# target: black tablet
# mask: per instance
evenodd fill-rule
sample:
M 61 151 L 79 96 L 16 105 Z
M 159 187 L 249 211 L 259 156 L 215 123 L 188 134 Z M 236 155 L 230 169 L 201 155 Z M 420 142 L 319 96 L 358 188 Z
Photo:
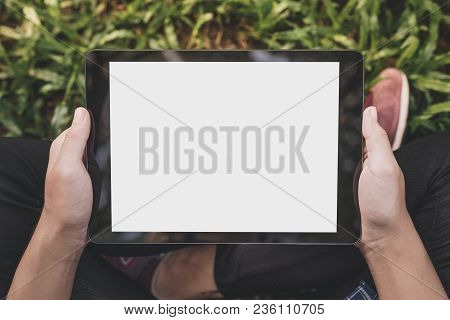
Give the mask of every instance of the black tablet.
M 362 156 L 361 116 L 363 101 L 363 56 L 355 51 L 117 51 L 95 50 L 88 53 L 86 59 L 87 108 L 91 111 L 93 124 L 87 149 L 88 165 L 94 188 L 94 204 L 89 229 L 90 239 L 97 243 L 183 244 L 190 243 L 232 243 L 349 244 L 356 242 L 360 236 L 360 222 L 355 195 L 355 173 Z

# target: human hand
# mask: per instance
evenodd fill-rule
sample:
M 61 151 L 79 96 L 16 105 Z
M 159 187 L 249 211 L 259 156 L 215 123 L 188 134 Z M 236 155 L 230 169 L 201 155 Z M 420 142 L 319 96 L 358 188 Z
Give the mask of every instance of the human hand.
M 364 111 L 363 118 L 363 134 L 365 141 L 365 146 L 363 167 L 359 182 L 359 188 L 358 193 L 362 224 L 362 237 L 361 241 L 363 245 L 375 249 L 394 239 L 401 231 L 402 226 L 411 224 L 409 215 L 406 209 L 404 176 L 393 154 L 389 140 L 385 130 L 378 124 L 377 112 L 375 107 L 369 107 Z
M 358 192 L 362 226 L 362 234 L 361 241 L 358 245 L 368 265 L 375 283 L 380 299 L 446 299 L 447 295 L 424 246 L 416 230 L 406 207 L 404 176 L 393 154 L 387 134 L 378 122 L 376 108 L 371 106 L 364 111 L 363 120 L 363 135 L 365 139 L 365 147 L 363 167 L 359 181 L 359 188 Z
M 83 156 L 86 144 L 90 131 L 90 117 L 88 111 L 83 108 L 76 108 L 73 121 L 70 127 L 59 135 L 53 142 L 51 146 L 48 166 L 45 183 L 45 201 L 41 219 L 44 219 L 51 224 L 53 228 L 64 233 L 65 237 L 81 245 L 86 241 L 87 233 L 87 227 L 90 217 L 92 208 L 93 194 L 91 179 L 83 162 Z

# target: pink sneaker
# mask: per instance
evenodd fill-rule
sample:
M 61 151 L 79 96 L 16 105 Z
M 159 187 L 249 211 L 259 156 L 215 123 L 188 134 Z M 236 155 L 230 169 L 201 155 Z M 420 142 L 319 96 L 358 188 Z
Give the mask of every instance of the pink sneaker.
M 102 256 L 106 260 L 116 268 L 125 274 L 129 277 L 136 280 L 149 290 L 151 293 L 151 288 L 153 275 L 155 271 L 161 260 L 165 255 L 164 253 L 160 254 L 148 256 L 136 257 L 120 257 Z
M 396 150 L 400 147 L 407 123 L 407 119 L 409 107 L 409 87 L 406 75 L 400 70 L 393 68 L 387 68 L 380 73 L 380 81 L 372 87 L 368 95 L 365 100 L 364 107 L 375 106 L 378 112 L 378 117 L 380 124 L 387 132 L 393 150 Z

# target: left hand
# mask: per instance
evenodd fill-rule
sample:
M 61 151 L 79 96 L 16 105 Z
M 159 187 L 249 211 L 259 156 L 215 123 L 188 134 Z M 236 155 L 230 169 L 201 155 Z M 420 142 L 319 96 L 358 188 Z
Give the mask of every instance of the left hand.
M 75 112 L 73 121 L 70 127 L 58 136 L 53 142 L 51 146 L 48 166 L 45 183 L 45 198 L 44 207 L 41 219 L 51 222 L 52 226 L 61 231 L 69 238 L 80 244 L 85 242 L 87 237 L 87 227 L 91 215 L 93 196 L 92 183 L 89 175 L 83 162 L 83 156 L 90 131 L 90 117 L 88 111 L 83 108 L 77 108 Z

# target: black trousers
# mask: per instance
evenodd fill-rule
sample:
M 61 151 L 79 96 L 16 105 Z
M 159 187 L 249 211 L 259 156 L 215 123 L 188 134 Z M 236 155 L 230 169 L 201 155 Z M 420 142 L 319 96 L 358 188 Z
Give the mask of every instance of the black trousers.
M 288 292 L 300 292 L 311 298 L 340 298 L 362 279 L 370 280 L 370 275 L 360 251 L 355 246 L 306 246 L 284 245 L 219 245 L 215 262 L 215 277 L 219 288 L 226 297 L 233 297 L 269 293 L 271 297 Z M 0 138 L 0 297 L 6 296 L 16 269 L 40 216 L 44 197 L 44 183 L 50 145 L 49 141 L 24 139 Z M 448 294 L 450 294 L 450 133 L 435 135 L 401 148 L 396 153 L 396 157 L 405 175 L 406 185 L 407 205 L 414 222 Z M 95 246 L 91 244 L 84 251 L 77 270 L 72 295 L 73 299 L 151 299 L 147 290 L 115 269 L 101 258 L 101 254 L 128 256 L 141 255 L 172 249 L 174 247 L 142 246 Z

